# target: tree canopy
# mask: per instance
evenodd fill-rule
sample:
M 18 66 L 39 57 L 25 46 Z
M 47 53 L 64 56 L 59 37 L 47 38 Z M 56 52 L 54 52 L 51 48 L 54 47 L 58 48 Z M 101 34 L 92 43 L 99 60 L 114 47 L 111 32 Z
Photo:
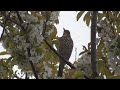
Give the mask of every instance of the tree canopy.
M 88 42 L 88 47 L 83 46 L 83 51 L 79 52 L 79 54 L 80 58 L 72 63 L 66 60 L 61 56 L 57 50 L 59 46 L 59 42 L 57 34 L 57 29 L 55 25 L 55 24 L 59 24 L 59 20 L 58 18 L 60 11 L 0 11 L 0 25 L 2 28 L 2 33 L 0 39 L 4 48 L 7 50 L 3 52 L 0 52 L 0 55 L 8 55 L 9 53 L 10 57 L 8 58 L 2 58 L 0 61 L 0 79 L 16 79 L 14 78 L 21 79 L 35 78 L 38 79 L 62 79 L 60 78 L 67 79 L 85 79 L 90 78 L 103 79 L 107 78 L 108 79 L 120 78 L 120 33 L 120 12 L 118 11 L 79 11 L 76 17 L 75 17 L 77 22 L 83 15 L 83 20 L 86 24 L 86 25 L 91 27 L 91 42 Z M 68 66 L 65 67 L 64 73 L 63 77 L 57 77 L 59 58 L 61 58 Z M 18 75 L 18 71 L 13 69 L 14 66 L 18 66 L 18 68 L 20 71 L 20 75 Z

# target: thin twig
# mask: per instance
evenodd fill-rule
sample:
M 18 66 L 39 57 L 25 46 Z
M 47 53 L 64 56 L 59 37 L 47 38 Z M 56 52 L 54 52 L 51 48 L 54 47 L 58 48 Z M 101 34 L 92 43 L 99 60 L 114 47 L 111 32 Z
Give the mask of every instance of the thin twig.
M 16 11 L 16 13 L 20 22 L 21 26 L 21 27 L 25 32 L 25 28 L 21 25 L 23 24 L 23 20 L 19 13 L 19 11 Z
M 3 29 L 0 39 L 1 42 L 4 32 L 5 32 L 5 25 L 7 21 L 7 20 L 6 18 Z
M 20 22 L 21 25 L 23 22 L 23 21 L 19 13 L 19 11 L 16 11 L 18 18 Z
M 3 30 L 1 35 L 0 40 L 1 41 L 5 31 L 5 27 L 7 20 L 6 18 L 5 20 Z
M 0 24 L 7 36 L 8 36 L 15 46 L 16 46 L 14 42 L 10 36 L 5 28 L 5 24 L 4 26 L 1 24 Z
M 43 12 L 45 13 L 45 17 L 46 19 L 44 23 L 44 28 L 42 34 L 44 38 L 45 36 L 45 34 L 47 26 L 46 24 L 48 21 L 48 11 Z
M 0 40 L 1 41 L 5 31 L 4 27 L 1 35 Z

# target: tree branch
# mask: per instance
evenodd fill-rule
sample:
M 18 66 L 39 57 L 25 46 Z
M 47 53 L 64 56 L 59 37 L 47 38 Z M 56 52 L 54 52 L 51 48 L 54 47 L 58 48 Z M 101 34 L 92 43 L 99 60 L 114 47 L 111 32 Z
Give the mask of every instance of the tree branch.
M 5 28 L 5 22 L 4 25 L 0 24 L 6 34 L 10 39 L 13 43 L 16 48 L 16 45 L 10 36 Z M 2 38 L 1 37 L 1 39 L 2 39 Z
M 1 41 L 5 31 L 5 29 L 4 27 L 1 35 L 0 40 Z M 5 19 L 5 25 L 6 23 L 7 19 L 6 21 Z
M 35 67 L 32 61 L 29 60 L 29 62 L 31 66 L 33 72 L 36 79 L 39 79 L 35 69 Z M 20 22 L 21 25 L 23 23 L 23 21 L 18 11 L 16 11 L 18 18 Z M 27 48 L 28 56 L 31 57 L 30 48 L 31 47 Z M 29 43 L 29 40 L 26 40 L 27 43 Z M 24 32 L 25 32 L 24 29 L 25 28 L 22 28 Z M 23 26 L 21 26 L 21 27 L 22 27 Z
M 16 11 L 16 13 L 20 22 L 21 27 L 23 30 L 24 32 L 25 30 L 24 26 L 22 26 L 23 22 L 23 20 L 19 13 L 19 11 Z
M 46 39 L 44 39 L 45 42 L 54 53 L 64 62 L 68 65 L 73 69 L 76 69 L 74 65 L 67 60 L 64 59 L 52 46 L 48 43 Z
M 44 28 L 42 33 L 43 37 L 45 36 L 46 28 L 47 28 L 46 24 L 48 20 L 48 11 L 46 11 L 42 13 L 45 13 L 46 21 L 44 23 Z
M 98 76 L 96 64 L 97 64 L 96 59 L 96 33 L 97 19 L 97 15 L 98 11 L 93 11 L 92 15 L 91 24 L 91 57 L 92 71 L 92 76 L 90 77 L 94 78 Z
M 31 66 L 33 72 L 36 79 L 39 79 L 34 66 L 33 62 L 29 60 L 29 62 Z M 29 58 L 30 56 L 31 58 L 30 48 L 27 48 Z
M 22 28 L 23 29 L 24 29 L 21 24 L 20 24 L 16 21 L 13 20 L 2 12 L 0 13 L 8 20 L 14 23 L 15 24 L 16 24 Z
M 1 41 L 5 31 L 5 27 L 7 20 L 6 18 L 5 20 L 4 25 L 3 27 L 1 23 L 1 25 L 3 28 L 2 35 L 1 33 L 0 41 Z M 10 13 L 9 14 L 10 16 Z
M 44 27 L 42 35 L 43 35 L 44 39 L 45 42 L 48 46 L 59 58 L 73 69 L 76 69 L 74 65 L 67 60 L 66 60 L 53 48 L 46 39 L 48 37 L 45 37 L 46 26 L 47 28 L 46 24 L 48 20 L 47 16 L 48 14 L 46 10 L 45 14 L 46 16 L 46 20 L 44 24 Z

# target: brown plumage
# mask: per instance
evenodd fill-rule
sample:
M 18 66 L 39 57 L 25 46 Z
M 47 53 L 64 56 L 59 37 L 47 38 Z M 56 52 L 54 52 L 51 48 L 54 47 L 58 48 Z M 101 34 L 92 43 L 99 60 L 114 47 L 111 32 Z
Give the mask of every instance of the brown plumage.
M 73 49 L 73 41 L 70 34 L 69 30 L 66 30 L 63 28 L 64 29 L 63 36 L 59 38 L 59 41 L 60 45 L 58 51 L 63 58 L 67 60 L 69 60 L 70 57 Z M 58 73 L 58 77 L 62 77 L 63 71 L 65 64 L 61 59 L 60 61 Z

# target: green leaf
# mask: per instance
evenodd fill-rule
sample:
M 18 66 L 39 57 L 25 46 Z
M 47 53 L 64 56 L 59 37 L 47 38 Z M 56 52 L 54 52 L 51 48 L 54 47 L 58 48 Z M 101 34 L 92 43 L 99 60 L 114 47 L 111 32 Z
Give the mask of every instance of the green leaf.
M 120 75 L 115 76 L 111 75 L 112 76 L 107 77 L 107 79 L 120 79 Z
M 104 73 L 106 76 L 107 77 L 111 75 L 112 75 L 112 74 L 109 69 L 107 69 L 104 65 Z
M 110 18 L 114 18 L 114 17 L 111 11 L 108 11 L 108 14 Z
M 77 22 L 81 16 L 82 16 L 85 11 L 80 11 L 77 15 Z
M 89 17 L 90 17 L 90 12 L 87 12 L 84 17 L 83 20 L 86 21 L 86 18 Z
M 103 75 L 99 76 L 94 79 L 104 79 Z
M 83 78 L 83 73 L 80 71 L 75 70 L 77 71 L 73 73 L 74 78 L 77 79 L 83 79 L 84 77 Z
M 56 22 L 54 23 L 59 24 L 59 20 L 58 19 L 54 21 Z
M 83 19 L 86 23 L 87 26 L 89 26 L 91 19 L 90 13 L 91 14 L 90 12 L 87 12 L 84 17 Z
M 100 74 L 103 70 L 104 64 L 102 60 L 98 60 L 100 61 L 97 61 L 98 72 L 100 72 Z
M 9 42 L 9 48 L 14 48 L 14 44 L 11 42 Z
M 120 26 L 117 22 L 116 26 L 117 28 L 117 32 L 120 33 Z
M 113 75 L 112 74 L 109 69 L 105 66 L 105 62 L 103 60 L 99 60 L 97 64 L 98 64 L 98 69 L 99 73 L 105 74 L 107 76 Z
M 87 17 L 86 18 L 86 25 L 89 26 L 91 20 L 91 16 Z
M 99 45 L 97 47 L 98 51 L 101 51 L 104 46 L 103 40 L 101 38 Z
M 57 32 L 57 28 L 53 26 L 54 31 L 49 35 L 49 39 L 52 40 L 56 37 Z
M 4 51 L 2 52 L 0 52 L 0 55 L 4 55 L 9 54 L 8 52 Z
M 37 47 L 39 48 L 36 48 L 36 52 L 42 54 L 42 52 L 43 52 L 41 48 Z

